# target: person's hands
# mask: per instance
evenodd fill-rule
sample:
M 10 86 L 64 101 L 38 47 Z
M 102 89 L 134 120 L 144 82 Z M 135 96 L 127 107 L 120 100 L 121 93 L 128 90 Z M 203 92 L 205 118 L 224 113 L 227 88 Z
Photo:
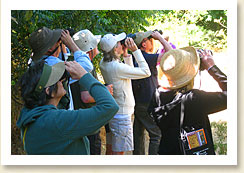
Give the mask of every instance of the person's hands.
M 126 47 L 132 51 L 133 52 L 137 50 L 138 48 L 133 39 L 131 38 L 127 38 L 125 41 L 125 43 Z
M 215 65 L 213 58 L 212 52 L 209 50 L 199 50 L 198 53 L 199 51 L 199 55 L 201 59 L 201 66 L 202 68 L 207 70 L 214 65 Z
M 128 48 L 124 45 L 122 45 L 123 53 L 123 57 L 128 57 Z
M 79 49 L 77 46 L 74 42 L 70 35 L 68 30 L 63 30 L 61 33 L 61 41 L 73 52 L 78 51 L 76 50 L 80 50 Z
M 113 94 L 113 84 L 110 84 L 106 86 L 112 96 Z
M 87 72 L 78 62 L 74 61 L 65 61 L 64 64 L 65 62 L 65 66 L 66 70 L 70 73 L 72 79 L 76 79 L 78 80 L 86 74 Z
M 69 47 L 68 45 L 72 44 L 73 42 L 73 41 L 70 35 L 68 30 L 62 30 L 61 35 L 61 39 L 64 44 Z
M 161 34 L 157 31 L 153 31 L 152 35 L 151 35 L 155 40 L 159 40 L 163 38 Z

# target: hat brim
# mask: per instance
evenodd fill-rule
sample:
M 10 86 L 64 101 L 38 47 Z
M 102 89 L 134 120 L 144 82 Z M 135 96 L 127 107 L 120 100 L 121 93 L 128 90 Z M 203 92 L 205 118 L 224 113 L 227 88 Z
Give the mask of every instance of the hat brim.
M 95 36 L 97 40 L 97 45 L 99 43 L 101 39 L 101 35 L 95 35 Z
M 148 37 L 152 35 L 153 32 L 150 30 L 146 32 L 145 31 L 143 39 Z
M 115 34 L 115 39 L 118 41 L 120 41 L 126 38 L 126 35 L 123 31 L 123 33 L 116 35 Z
M 56 64 L 51 67 L 51 73 L 47 82 L 45 86 L 46 87 L 52 86 L 53 85 L 59 81 L 63 75 L 65 71 L 65 66 L 64 62 L 60 62 Z
M 53 35 L 49 42 L 48 41 L 48 45 L 47 43 L 44 48 L 37 52 L 34 52 L 32 58 L 33 61 L 38 61 L 51 47 L 58 41 L 61 36 L 62 29 L 56 29 L 54 30 L 53 31 Z

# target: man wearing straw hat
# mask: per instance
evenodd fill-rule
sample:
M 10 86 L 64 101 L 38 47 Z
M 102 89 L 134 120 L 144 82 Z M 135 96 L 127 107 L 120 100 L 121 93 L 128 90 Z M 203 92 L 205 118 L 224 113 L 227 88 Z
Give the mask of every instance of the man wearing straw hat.
M 177 49 L 168 51 L 163 57 L 160 64 L 163 74 L 162 88 L 157 89 L 153 97 L 148 110 L 153 116 L 158 125 L 161 130 L 162 137 L 161 140 L 158 153 L 162 155 L 178 155 L 182 154 L 178 138 L 180 133 L 180 119 L 182 108 L 181 101 L 182 103 L 182 97 L 177 97 L 184 94 L 184 118 L 183 122 L 184 127 L 196 125 L 204 129 L 204 136 L 210 136 L 206 143 L 209 147 L 210 154 L 215 154 L 213 148 L 213 142 L 211 129 L 208 116 L 210 114 L 221 111 L 227 108 L 227 76 L 223 73 L 220 70 L 215 64 L 210 51 L 206 50 L 197 53 L 194 47 L 184 47 L 186 48 Z M 207 92 L 197 89 L 193 89 L 194 79 L 199 70 L 200 65 L 201 63 L 201 69 L 207 70 L 210 75 L 215 79 L 222 91 L 223 92 Z M 161 106 L 165 111 L 161 117 L 157 116 L 154 108 L 158 107 L 159 102 Z M 199 142 L 199 146 L 201 146 L 203 142 Z M 199 54 L 202 57 L 200 62 Z
M 144 133 L 145 129 L 148 131 L 150 140 L 149 143 L 149 148 L 148 155 L 156 155 L 157 153 L 161 135 L 160 134 L 160 129 L 156 125 L 152 118 L 151 119 L 148 113 L 147 114 L 147 109 L 154 91 L 158 85 L 158 79 L 157 64 L 161 59 L 164 53 L 156 54 L 152 54 L 150 53 L 153 48 L 152 39 L 158 40 L 167 52 L 168 51 L 173 48 L 169 44 L 158 31 L 149 31 L 145 32 L 140 32 L 136 33 L 135 43 L 137 44 L 138 48 L 140 48 L 145 59 L 149 67 L 151 72 L 151 76 L 144 79 L 132 80 L 133 92 L 135 99 L 135 109 L 134 113 L 135 117 L 133 126 L 134 144 L 134 148 L 133 155 L 145 155 L 145 137 Z M 137 68 L 138 64 L 134 62 L 134 66 Z

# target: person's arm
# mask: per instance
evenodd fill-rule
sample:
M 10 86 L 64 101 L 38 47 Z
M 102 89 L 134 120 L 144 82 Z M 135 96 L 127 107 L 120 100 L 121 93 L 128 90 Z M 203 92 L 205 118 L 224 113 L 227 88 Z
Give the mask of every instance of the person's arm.
M 87 89 L 96 102 L 96 106 L 87 109 L 71 110 L 56 110 L 58 116 L 56 116 L 55 128 L 59 130 L 60 135 L 69 139 L 74 139 L 92 134 L 108 122 L 116 114 L 119 109 L 118 105 L 105 86 L 95 79 L 90 73 L 87 73 L 80 78 L 79 83 Z
M 126 47 L 128 47 L 132 52 L 132 53 L 136 60 L 138 64 L 138 67 L 130 66 L 126 64 L 121 63 L 117 64 L 116 73 L 119 78 L 124 79 L 139 79 L 149 77 L 151 74 L 149 67 L 142 54 L 140 49 L 138 49 L 136 45 L 133 40 L 134 39 L 128 38 L 125 42 Z
M 81 91 L 81 99 L 83 103 L 95 103 L 95 101 L 93 97 L 92 97 L 88 91 Z M 111 84 L 109 85 L 106 86 L 106 87 L 109 91 L 112 96 L 113 94 L 113 85 Z
M 219 86 L 222 90 L 222 92 L 211 92 L 199 91 L 195 91 L 197 95 L 196 98 L 195 103 L 196 101 L 196 105 L 200 106 L 199 109 L 203 111 L 207 114 L 218 112 L 227 108 L 227 77 L 215 64 L 212 56 L 210 52 L 205 50 L 202 54 L 202 58 L 201 62 L 204 69 L 208 70 L 209 73 L 215 80 L 219 85 Z
M 74 60 L 80 64 L 87 72 L 91 72 L 93 70 L 93 66 L 90 59 L 87 54 L 86 54 L 79 49 L 79 48 L 75 43 L 69 34 L 69 31 L 66 30 L 66 32 L 64 31 L 62 31 L 61 39 L 63 43 L 67 46 L 74 55 Z
M 74 53 L 74 60 L 80 64 L 87 72 L 91 72 L 93 70 L 93 66 L 90 59 L 87 54 L 86 54 L 80 50 L 79 50 L 75 52 Z
M 165 52 L 163 53 L 161 53 L 159 54 L 157 62 L 160 62 L 164 54 L 165 53 L 170 50 L 173 49 L 172 47 L 163 37 L 158 31 L 154 31 L 156 32 L 153 32 L 152 37 L 156 40 L 157 40 L 161 43 L 164 48 Z
M 123 52 L 123 57 L 125 64 L 130 65 L 128 66 L 134 67 L 133 63 L 132 56 L 131 54 L 128 54 L 128 47 L 123 45 L 122 45 L 124 53 Z M 136 46 L 133 45 L 132 51 L 136 51 L 137 50 L 137 46 L 135 45 Z M 125 43 L 126 45 L 126 40 Z

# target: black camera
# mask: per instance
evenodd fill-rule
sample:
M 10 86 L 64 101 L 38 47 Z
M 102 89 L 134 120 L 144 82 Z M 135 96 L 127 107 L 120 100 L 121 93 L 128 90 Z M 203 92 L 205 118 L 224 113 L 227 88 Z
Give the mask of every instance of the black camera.
M 74 29 L 72 28 L 68 28 L 65 30 L 68 30 L 71 37 L 76 33 Z
M 211 50 L 201 49 L 196 49 L 198 54 L 200 58 L 200 66 L 199 70 L 202 71 L 204 70 L 204 67 L 202 65 L 202 60 L 203 56 L 202 58 L 202 52 L 207 51 L 209 51 L 213 57 L 213 52 Z
M 128 38 L 132 38 L 134 40 L 136 38 L 136 34 L 133 34 L 131 33 L 126 35 L 125 39 L 124 39 L 120 41 L 121 45 L 124 45 L 125 47 L 125 40 Z

